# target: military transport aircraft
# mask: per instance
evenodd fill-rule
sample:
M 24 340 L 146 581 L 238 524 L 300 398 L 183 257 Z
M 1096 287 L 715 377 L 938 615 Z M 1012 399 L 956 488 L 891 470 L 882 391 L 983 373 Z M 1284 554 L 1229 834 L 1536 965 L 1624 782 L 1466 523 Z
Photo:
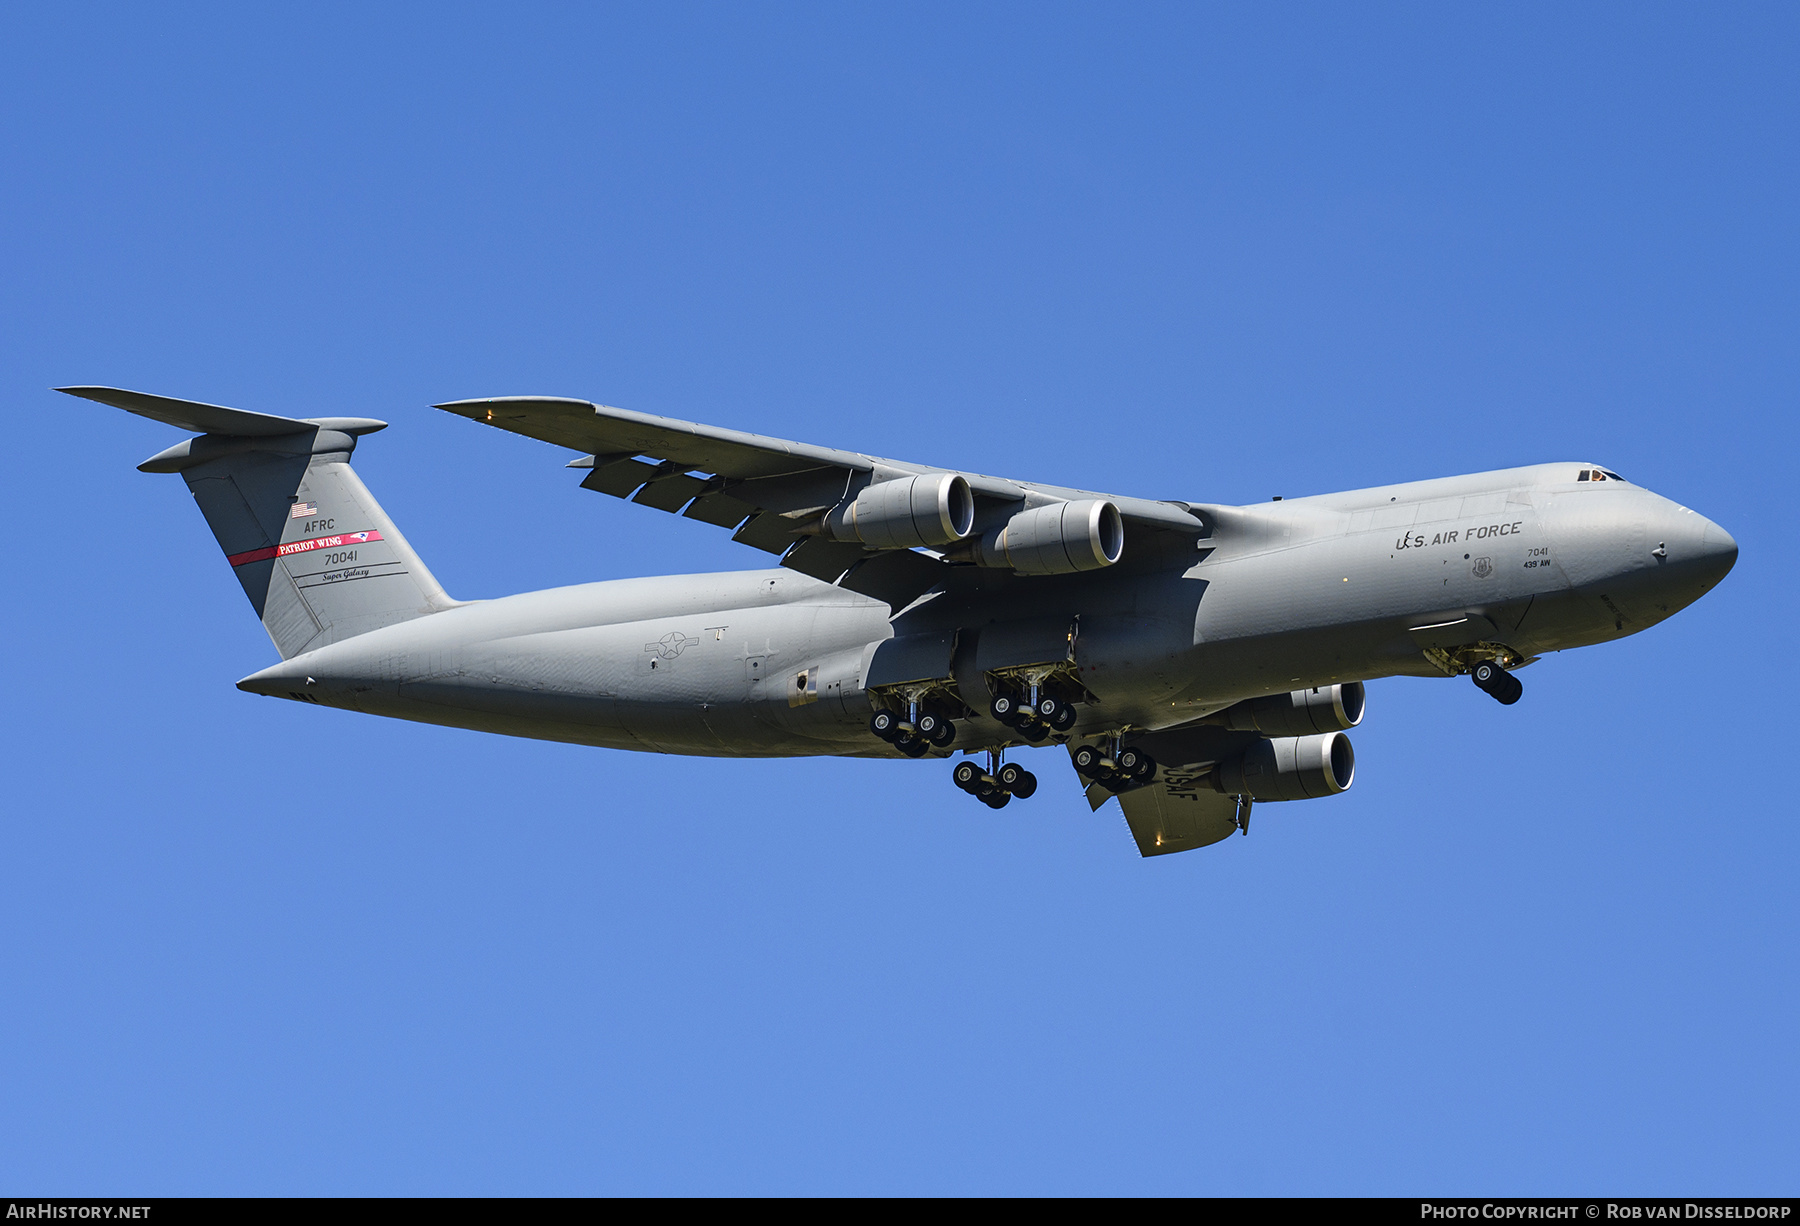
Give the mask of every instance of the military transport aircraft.
M 1252 803 L 1326 797 L 1352 786 L 1354 758 L 1346 732 L 1363 718 L 1365 680 L 1396 675 L 1461 676 L 1506 705 L 1523 692 L 1513 672 L 1547 653 L 1637 633 L 1700 598 L 1732 569 L 1738 546 L 1720 526 L 1591 462 L 1554 463 L 1245 506 L 1139 499 L 939 469 L 559 398 L 507 397 L 436 405 L 455 415 L 572 450 L 582 487 L 714 527 L 780 559 L 776 569 L 599 582 L 474 602 L 448 597 L 348 464 L 358 440 L 386 423 L 351 417 L 288 418 L 104 387 L 58 389 L 198 433 L 140 464 L 143 472 L 181 473 L 283 660 L 237 683 L 246 692 L 404 719 L 603 747 L 695 755 L 953 757 L 953 783 L 994 809 L 1034 794 L 1038 780 L 1006 751 L 1053 742 L 1064 747 L 1094 809 L 1116 796 L 1142 855 L 1191 850 L 1247 829 Z

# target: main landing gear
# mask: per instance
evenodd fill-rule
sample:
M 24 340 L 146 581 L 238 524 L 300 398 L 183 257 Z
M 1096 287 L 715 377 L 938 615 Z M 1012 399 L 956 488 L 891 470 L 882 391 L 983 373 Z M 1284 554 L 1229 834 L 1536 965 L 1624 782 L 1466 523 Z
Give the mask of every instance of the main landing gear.
M 1522 683 L 1494 660 L 1484 660 L 1473 666 L 1469 673 L 1475 685 L 1504 705 L 1512 705 L 1520 699 L 1523 690 Z
M 1096 782 L 1115 794 L 1146 785 L 1155 780 L 1157 765 L 1149 755 L 1133 747 L 1119 745 L 1116 736 L 1108 754 L 1108 747 L 1090 744 L 1077 747 L 1072 754 L 1075 769 L 1083 778 Z
M 1018 696 L 1003 692 L 995 697 L 990 707 L 990 715 L 1002 725 L 1016 729 L 1022 738 L 1033 744 L 1041 743 L 1054 732 L 1067 732 L 1075 723 L 1079 714 L 1073 705 L 1056 696 L 1037 692 L 1038 686 L 1032 685 L 1032 693 L 1022 701 Z
M 1036 792 L 1038 784 L 1036 776 L 1016 763 L 1002 763 L 1002 750 L 989 749 L 989 770 L 983 772 L 974 761 L 965 760 L 957 764 L 953 772 L 953 780 L 957 787 L 973 795 L 993 809 L 1003 808 L 1014 796 L 1025 800 Z
M 876 710 L 870 718 L 869 729 L 873 735 L 892 744 L 902 753 L 913 758 L 922 757 L 932 749 L 946 747 L 955 740 L 957 732 L 954 722 L 944 715 L 929 709 L 921 711 L 917 702 L 909 703 L 911 719 L 904 719 L 897 713 L 885 708 Z

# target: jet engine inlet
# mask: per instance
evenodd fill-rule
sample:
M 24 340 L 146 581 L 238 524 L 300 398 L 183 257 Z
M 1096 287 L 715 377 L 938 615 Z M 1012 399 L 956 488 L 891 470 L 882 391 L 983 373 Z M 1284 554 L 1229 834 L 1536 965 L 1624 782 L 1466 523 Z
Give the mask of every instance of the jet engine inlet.
M 1217 719 L 1231 729 L 1242 731 L 1259 731 L 1267 735 L 1289 737 L 1341 731 L 1357 726 L 1362 720 L 1365 703 L 1365 690 L 1361 681 L 1346 684 L 1316 687 L 1242 701 L 1225 710 Z
M 1214 774 L 1214 786 L 1227 795 L 1247 795 L 1258 801 L 1281 801 L 1323 797 L 1343 792 L 1351 786 L 1354 773 L 1354 754 L 1349 739 L 1342 731 L 1301 737 L 1287 737 L 1261 741 L 1235 758 L 1220 764 Z
M 1098 569 L 1115 564 L 1122 555 L 1124 540 L 1123 520 L 1115 504 L 1104 500 L 1079 500 L 1040 507 L 1015 514 L 1003 527 L 985 533 L 972 554 L 978 565 L 997 568 L 1008 567 L 1022 575 L 1058 575 Z
M 958 474 L 940 473 L 878 483 L 865 488 L 853 499 L 826 513 L 826 534 L 836 540 L 858 542 L 873 549 L 890 550 L 950 544 L 967 536 L 973 527 L 974 499 L 966 480 Z

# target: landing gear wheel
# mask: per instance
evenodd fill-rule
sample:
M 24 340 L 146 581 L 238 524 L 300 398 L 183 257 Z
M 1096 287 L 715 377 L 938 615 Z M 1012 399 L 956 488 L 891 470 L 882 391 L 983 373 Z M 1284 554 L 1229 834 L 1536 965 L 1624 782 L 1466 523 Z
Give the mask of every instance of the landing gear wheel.
M 1038 783 L 1036 776 L 1029 771 L 1021 770 L 1019 780 L 1008 789 L 1012 795 L 1022 800 L 1030 798 L 1037 791 Z
M 884 709 L 876 711 L 869 720 L 869 731 L 881 740 L 893 742 L 899 734 L 899 721 L 896 713 Z
M 964 761 L 957 764 L 953 771 L 953 781 L 958 788 L 973 794 L 977 786 L 984 781 L 984 774 L 975 762 Z
M 916 759 L 925 755 L 929 750 L 929 744 L 915 736 L 905 736 L 895 740 L 894 744 L 897 749 L 908 757 Z
M 1034 744 L 1040 743 L 1047 739 L 1050 734 L 1050 728 L 1038 723 L 1031 722 L 1020 725 L 1018 729 L 1020 736 L 1025 740 Z
M 997 790 L 990 794 L 981 796 L 981 800 L 990 807 L 997 810 L 1007 806 L 1012 796 L 1005 791 Z
M 915 725 L 914 735 L 928 742 L 935 743 L 942 727 L 945 722 L 942 717 L 930 712 L 920 714 Z
M 1096 778 L 1103 769 L 1101 765 L 1103 755 L 1097 747 L 1090 745 L 1083 745 L 1076 748 L 1072 755 L 1073 764 L 1078 773 L 1085 777 Z
M 956 739 L 957 731 L 955 724 L 947 719 L 943 719 L 937 732 L 929 738 L 934 746 L 943 747 L 950 745 Z
M 1000 788 L 1010 793 L 1017 794 L 1019 783 L 1028 773 L 1024 768 L 1016 763 L 1009 763 L 1002 766 L 995 777 L 996 781 Z
M 1054 716 L 1050 721 L 1051 728 L 1057 732 L 1065 732 L 1072 728 L 1078 717 L 1078 712 L 1072 704 L 1062 703 Z
M 1146 754 L 1138 754 L 1138 764 L 1129 772 L 1134 781 L 1145 782 L 1153 778 L 1157 769 L 1156 761 Z
M 990 715 L 998 722 L 1005 726 L 1012 726 L 1018 715 L 1018 702 L 1009 694 L 1000 694 L 994 698 L 990 707 Z
M 1471 670 L 1471 678 L 1478 687 L 1504 705 L 1513 705 L 1522 696 L 1523 688 L 1519 681 L 1496 662 L 1490 660 L 1480 662 Z
M 1146 755 L 1134 748 L 1125 748 L 1120 751 L 1116 760 L 1117 767 L 1121 774 L 1129 777 L 1135 775 Z
M 1040 699 L 1033 710 L 1036 718 L 1047 725 L 1052 725 L 1055 719 L 1065 704 L 1052 696 L 1045 696 Z
M 1097 781 L 1107 790 L 1115 794 L 1120 794 L 1129 789 L 1132 785 L 1129 778 L 1117 772 L 1109 771 L 1099 777 Z

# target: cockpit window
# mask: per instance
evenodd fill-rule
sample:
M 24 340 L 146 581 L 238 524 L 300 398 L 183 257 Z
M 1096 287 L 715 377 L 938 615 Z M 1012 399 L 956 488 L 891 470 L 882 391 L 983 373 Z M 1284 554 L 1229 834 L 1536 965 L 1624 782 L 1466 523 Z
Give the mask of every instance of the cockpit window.
M 1595 469 L 1581 469 L 1576 479 L 1578 481 L 1599 481 L 1610 480 L 1624 482 L 1623 478 L 1611 470 Z

